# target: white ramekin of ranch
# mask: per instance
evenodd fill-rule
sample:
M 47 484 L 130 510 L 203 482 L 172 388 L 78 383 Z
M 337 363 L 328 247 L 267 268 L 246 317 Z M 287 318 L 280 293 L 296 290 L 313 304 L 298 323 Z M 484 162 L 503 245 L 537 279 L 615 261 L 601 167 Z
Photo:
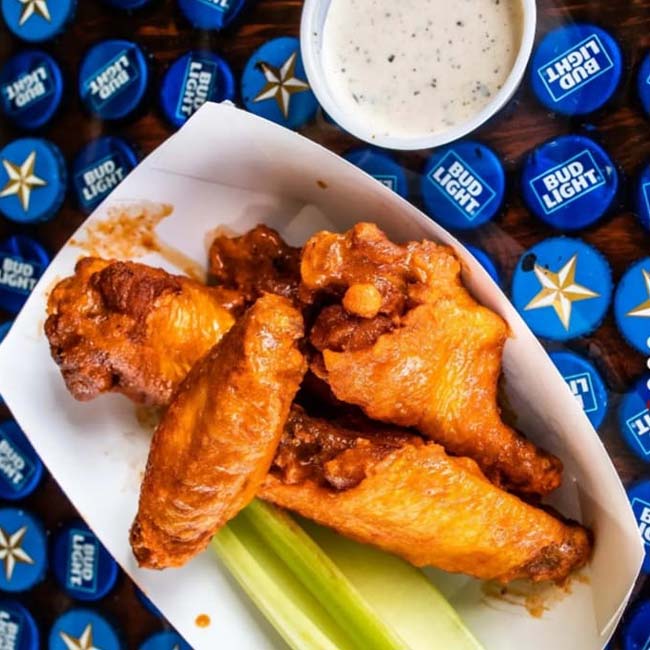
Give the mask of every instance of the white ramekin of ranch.
M 392 149 L 409 150 L 435 147 L 462 137 L 480 126 L 504 106 L 519 86 L 532 50 L 536 23 L 536 0 L 368 0 L 305 0 L 301 28 L 302 59 L 309 81 L 321 105 L 334 121 L 351 134 L 374 145 Z

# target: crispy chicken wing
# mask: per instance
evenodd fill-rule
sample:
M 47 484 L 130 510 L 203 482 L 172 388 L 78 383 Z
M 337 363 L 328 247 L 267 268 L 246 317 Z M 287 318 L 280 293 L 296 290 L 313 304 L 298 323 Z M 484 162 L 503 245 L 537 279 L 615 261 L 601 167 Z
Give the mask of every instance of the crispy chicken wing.
M 292 299 L 296 298 L 300 281 L 299 263 L 301 249 L 292 247 L 285 243 L 276 231 L 264 225 L 259 225 L 240 237 L 217 236 L 210 247 L 209 256 L 210 273 L 219 284 L 242 293 L 249 304 L 264 293 L 273 293 Z
M 306 363 L 298 348 L 298 341 L 304 334 L 301 314 L 283 297 L 268 294 L 259 299 L 213 349 L 196 364 L 174 395 L 171 403 L 153 437 L 140 497 L 139 510 L 131 531 L 131 546 L 140 565 L 151 568 L 180 566 L 205 547 L 214 533 L 253 499 L 260 484 L 268 471 L 280 439 L 290 406 L 306 368 Z
M 426 241 L 395 245 L 373 224 L 359 224 L 345 234 L 317 233 L 305 246 L 301 262 L 302 294 L 304 301 L 325 300 L 329 303 L 318 315 L 309 337 L 319 352 L 311 368 L 329 383 L 337 399 L 360 406 L 370 418 L 415 428 L 453 454 L 473 458 L 493 483 L 527 495 L 544 495 L 559 486 L 561 479 L 561 461 L 538 448 L 502 422 L 497 402 L 497 388 L 507 328 L 502 318 L 476 302 L 461 283 L 459 262 L 449 248 Z
M 353 427 L 313 418 L 294 406 L 271 471 L 258 493 L 262 498 L 336 530 L 358 541 L 372 544 L 399 555 L 418 566 L 432 565 L 451 572 L 459 572 L 482 579 L 495 579 L 503 582 L 523 578 L 560 581 L 588 561 L 591 549 L 589 533 L 577 524 L 566 523 L 545 511 L 527 504 L 489 482 L 472 459 L 449 457 L 442 447 L 403 430 L 356 423 Z
M 123 393 L 136 402 L 154 405 L 167 404 L 173 390 L 187 374 L 194 363 L 214 345 L 234 323 L 232 307 L 240 303 L 242 297 L 235 292 L 217 288 L 210 288 L 188 278 L 169 274 L 163 270 L 136 263 L 108 261 L 97 258 L 84 258 L 77 263 L 74 275 L 61 281 L 50 294 L 45 328 L 53 357 L 59 366 L 67 386 L 74 397 L 80 400 L 90 400 L 102 392 L 115 391 Z

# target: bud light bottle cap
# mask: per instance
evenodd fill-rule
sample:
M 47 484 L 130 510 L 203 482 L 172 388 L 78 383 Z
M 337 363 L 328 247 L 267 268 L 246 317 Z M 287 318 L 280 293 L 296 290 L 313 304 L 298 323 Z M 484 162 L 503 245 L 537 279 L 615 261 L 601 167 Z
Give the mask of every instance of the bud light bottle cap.
M 194 27 L 205 30 L 220 30 L 228 26 L 234 21 L 246 4 L 246 0 L 178 0 L 178 4 L 182 12 L 188 20 Z
M 60 105 L 63 94 L 63 78 L 59 65 L 49 54 L 38 50 L 25 50 L 10 58 L 0 70 L 0 106 L 4 115 L 10 119 L 19 127 L 25 129 L 36 129 L 42 127 L 53 117 Z
M 620 47 L 609 33 L 595 25 L 580 23 L 562 26 L 543 37 L 532 58 L 531 71 L 531 86 L 539 101 L 552 111 L 568 115 L 579 115 L 591 113 L 604 105 L 612 96 L 620 82 L 623 65 Z
M 0 308 L 14 314 L 18 313 L 27 299 L 48 265 L 50 260 L 49 254 L 38 242 L 24 235 L 14 235 L 0 243 Z
M 455 230 L 467 230 L 476 228 L 493 219 L 500 209 L 502 204 L 505 190 L 505 173 L 500 160 L 493 150 L 478 142 L 466 140 L 453 143 L 435 150 L 425 166 L 421 182 L 421 192 L 427 214 L 435 221 L 447 228 Z
M 617 194 L 619 182 L 617 169 L 609 156 L 597 143 L 586 137 L 578 135 L 566 135 L 544 143 L 529 154 L 524 164 L 522 175 L 522 193 L 525 203 L 534 215 L 552 227 L 565 231 L 582 229 L 595 223 L 607 212 Z
M 112 136 L 104 136 L 90 142 L 79 152 L 73 162 L 71 170 L 73 188 L 79 205 L 85 214 L 90 214 L 130 172 L 138 164 L 137 156 L 131 145 L 121 138 Z
M 96 601 L 107 595 L 115 585 L 118 574 L 117 564 L 92 531 L 82 521 L 78 520 L 67 525 L 56 534 L 53 547 L 53 568 L 55 577 L 65 592 L 73 598 L 83 601 Z
M 607 411 L 608 401 L 607 389 L 601 375 L 590 361 L 575 353 L 567 351 L 551 352 L 550 357 L 591 422 L 592 426 L 596 429 L 601 425 Z
M 16 422 L 12 420 L 0 421 L 0 498 L 11 501 L 20 500 L 32 494 L 38 485 L 43 475 L 43 466 L 41 460 Z
M 40 650 L 40 637 L 39 630 L 35 621 L 29 610 L 20 603 L 14 600 L 2 599 L 0 603 L 0 647 L 15 650 Z
M 229 64 L 216 54 L 206 51 L 192 51 L 174 61 L 164 76 L 160 92 L 161 105 L 166 118 L 176 128 L 182 126 L 205 101 L 218 102 L 235 99 L 235 79 Z
M 629 488 L 627 492 L 630 503 L 638 524 L 640 534 L 645 546 L 646 555 L 641 570 L 643 574 L 650 574 L 650 480 L 646 479 L 635 484 Z
M 80 67 L 78 86 L 81 99 L 89 111 L 104 120 L 117 120 L 125 118 L 137 110 L 145 96 L 149 79 L 149 71 L 146 58 L 141 48 L 134 42 L 118 39 L 111 39 L 97 43 L 85 54 Z
M 639 380 L 633 388 L 624 396 L 619 409 L 619 424 L 621 434 L 629 449 L 642 461 L 650 463 L 650 390 L 648 386 L 650 377 L 646 376 Z
M 408 192 L 408 186 L 405 171 L 395 160 L 390 154 L 371 148 L 359 148 L 348 152 L 343 156 L 347 161 L 358 167 L 387 187 L 397 193 L 404 198 L 407 198 Z

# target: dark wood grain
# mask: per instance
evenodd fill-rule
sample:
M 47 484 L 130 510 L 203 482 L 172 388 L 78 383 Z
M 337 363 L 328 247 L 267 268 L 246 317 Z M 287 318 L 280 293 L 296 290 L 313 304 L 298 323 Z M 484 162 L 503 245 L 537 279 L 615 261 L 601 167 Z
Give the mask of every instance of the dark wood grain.
M 302 2 L 298 0 L 253 0 L 236 24 L 223 34 L 198 32 L 187 23 L 172 0 L 154 0 L 150 6 L 132 15 L 119 12 L 96 0 L 80 0 L 76 20 L 60 38 L 43 46 L 63 65 L 67 86 L 63 109 L 41 134 L 59 144 L 68 161 L 84 143 L 101 134 L 119 134 L 134 142 L 144 156 L 172 133 L 158 110 L 155 93 L 166 66 L 181 53 L 202 46 L 220 53 L 231 63 L 238 78 L 253 50 L 272 36 L 297 35 Z M 569 132 L 583 132 L 601 142 L 620 167 L 624 181 L 619 200 L 608 217 L 578 235 L 605 253 L 617 280 L 632 262 L 650 254 L 650 235 L 641 228 L 631 209 L 630 192 L 637 172 L 650 157 L 650 122 L 641 110 L 635 90 L 635 78 L 641 57 L 650 47 L 650 0 L 606 0 L 561 2 L 539 0 L 538 39 L 555 26 L 571 20 L 586 20 L 609 28 L 622 47 L 625 61 L 624 80 L 612 100 L 598 113 L 587 118 L 568 119 L 551 114 L 537 103 L 525 83 L 507 107 L 476 135 L 497 150 L 506 162 L 509 188 L 504 210 L 495 222 L 468 236 L 468 240 L 485 247 L 500 264 L 508 285 L 517 258 L 525 248 L 556 233 L 529 214 L 518 195 L 519 174 L 522 158 L 532 147 L 553 136 Z M 141 44 L 150 55 L 154 78 L 151 95 L 145 109 L 133 119 L 117 125 L 100 124 L 84 111 L 76 91 L 76 72 L 83 53 L 92 43 L 110 36 L 132 38 Z M 602 430 L 603 438 L 625 483 L 650 475 L 649 467 L 636 460 L 625 448 L 618 431 L 616 412 L 620 396 L 643 372 L 646 360 L 623 341 L 614 324 L 611 312 L 594 335 L 570 342 L 570 348 L 588 355 L 602 371 L 611 393 L 611 409 Z M 0 238 L 14 232 L 24 232 L 40 239 L 54 254 L 84 218 L 69 197 L 56 220 L 38 226 L 21 228 L 0 219 Z M 145 634 L 155 628 L 155 621 L 134 605 L 131 586 L 124 580 L 106 606 L 123 623 L 129 647 L 135 648 Z M 72 511 L 52 480 L 28 503 L 47 517 L 49 526 Z M 320 117 L 302 132 L 339 153 L 359 143 Z M 67 603 L 59 597 L 54 607 L 46 605 L 51 589 L 46 585 L 29 596 L 46 625 Z M 408 171 L 414 189 L 428 152 L 397 155 Z M 1 26 L 0 31 L 0 61 L 22 46 Z M 3 143 L 22 134 L 0 123 L 0 139 Z M 650 585 L 639 585 L 638 591 L 650 597 Z

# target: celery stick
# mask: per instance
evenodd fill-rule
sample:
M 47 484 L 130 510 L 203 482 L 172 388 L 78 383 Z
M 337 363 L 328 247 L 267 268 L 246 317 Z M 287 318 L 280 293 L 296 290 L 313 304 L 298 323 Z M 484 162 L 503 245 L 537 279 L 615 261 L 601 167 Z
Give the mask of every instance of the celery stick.
M 376 612 L 370 607 L 332 561 L 292 518 L 274 506 L 255 499 L 238 517 L 243 518 L 256 530 L 258 534 L 286 564 L 295 576 L 320 603 L 325 611 L 338 623 L 359 650 L 408 650 L 408 645 L 389 627 L 383 624 Z M 300 650 L 313 650 L 311 646 L 306 646 Z M 444 650 L 453 650 L 449 647 Z
M 370 546 L 356 543 L 314 523 L 300 520 L 303 527 L 318 544 L 386 624 L 392 626 L 405 641 L 411 650 L 483 650 L 482 646 L 465 626 L 456 612 L 424 574 L 401 559 Z
M 212 540 L 212 547 L 230 572 L 261 612 L 274 627 L 293 650 L 359 650 L 347 639 L 345 634 L 319 603 L 295 577 L 284 562 L 274 553 L 246 520 L 240 516 L 223 528 Z

